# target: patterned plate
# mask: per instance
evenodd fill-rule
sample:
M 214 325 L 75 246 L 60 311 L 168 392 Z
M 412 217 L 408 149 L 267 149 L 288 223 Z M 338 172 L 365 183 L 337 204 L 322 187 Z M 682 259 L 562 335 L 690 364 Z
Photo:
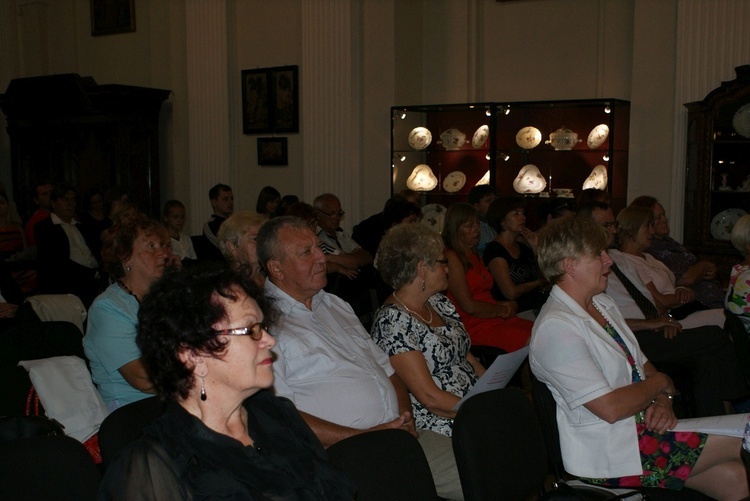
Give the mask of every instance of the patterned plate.
M 710 230 L 713 237 L 718 240 L 730 240 L 733 227 L 739 218 L 747 214 L 744 210 L 737 208 L 732 208 L 723 211 L 714 216 L 710 226 Z

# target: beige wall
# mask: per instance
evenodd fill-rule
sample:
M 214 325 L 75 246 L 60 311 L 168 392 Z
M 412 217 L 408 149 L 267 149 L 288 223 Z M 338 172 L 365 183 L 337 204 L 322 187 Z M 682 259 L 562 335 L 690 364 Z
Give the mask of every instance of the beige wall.
M 351 10 L 351 38 L 358 61 L 349 65 L 355 96 L 347 96 L 360 122 L 345 148 L 352 150 L 348 158 L 361 158 L 359 166 L 339 164 L 335 158 L 330 159 L 332 166 L 317 172 L 303 153 L 304 132 L 289 135 L 289 167 L 263 168 L 257 166 L 256 137 L 241 134 L 239 74 L 242 69 L 299 63 L 301 80 L 321 66 L 341 63 L 324 55 L 303 61 L 302 32 L 310 33 L 301 0 L 223 0 L 226 10 L 226 75 L 188 76 L 187 46 L 211 42 L 202 30 L 187 27 L 186 8 L 211 0 L 136 0 L 137 33 L 90 37 L 89 0 L 2 1 L 0 7 L 0 90 L 14 77 L 71 72 L 93 76 L 99 84 L 116 83 L 170 89 L 174 92 L 164 107 L 162 197 L 193 201 L 189 211 L 189 229 L 196 233 L 209 210 L 205 197 L 206 182 L 196 183 L 190 169 L 225 170 L 235 190 L 237 209 L 252 209 L 261 186 L 271 183 L 283 193 L 305 194 L 304 176 L 348 176 L 356 168 L 361 188 L 350 196 L 347 226 L 379 210 L 390 192 L 389 109 L 391 105 L 426 104 L 488 100 L 503 101 L 596 98 L 613 97 L 632 101 L 629 198 L 646 192 L 679 206 L 682 136 L 679 128 L 684 112 L 675 100 L 682 82 L 676 76 L 678 66 L 691 56 L 679 50 L 680 33 L 699 23 L 687 0 L 528 0 L 507 3 L 491 0 L 329 0 L 333 5 L 356 1 L 361 7 Z M 209 109 L 228 132 L 226 165 L 189 166 L 201 145 L 189 139 L 201 127 L 188 113 L 188 99 L 196 79 L 224 79 L 229 94 L 226 103 Z M 706 64 L 687 65 L 693 72 L 706 73 L 714 85 L 732 77 L 734 66 L 750 62 L 749 50 L 734 48 L 723 56 L 720 70 Z M 710 0 L 723 17 L 745 12 L 740 0 Z M 0 180 L 10 182 L 7 135 L 0 135 Z M 326 113 L 303 95 L 301 113 Z M 734 44 L 730 38 L 710 45 L 716 52 Z M 308 131 L 316 141 L 340 141 L 337 136 L 319 137 Z M 690 100 L 701 99 L 704 94 L 686 96 Z M 716 38 L 709 28 L 702 36 Z M 327 96 L 326 102 L 335 102 L 336 96 Z

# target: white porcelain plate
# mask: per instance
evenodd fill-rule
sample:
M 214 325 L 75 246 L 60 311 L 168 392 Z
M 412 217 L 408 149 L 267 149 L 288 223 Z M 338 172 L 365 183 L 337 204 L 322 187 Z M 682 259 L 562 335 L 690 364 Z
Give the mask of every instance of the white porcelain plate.
M 472 147 L 476 149 L 483 147 L 487 141 L 489 134 L 489 129 L 488 125 L 481 125 L 475 132 L 472 139 Z
M 421 223 L 439 233 L 442 232 L 445 215 L 447 210 L 445 206 L 438 204 L 429 204 L 422 207 L 422 216 Z
M 466 177 L 464 173 L 460 171 L 453 171 L 446 176 L 443 180 L 443 187 L 447 192 L 452 193 L 456 192 L 462 189 L 466 182 Z
M 421 150 L 426 148 L 431 143 L 432 139 L 432 134 L 427 128 L 423 127 L 416 127 L 409 133 L 408 140 L 409 145 L 413 148 L 417 150 Z
M 733 127 L 737 133 L 746 138 L 750 138 L 750 103 L 744 105 L 737 110 L 734 115 L 732 123 Z
M 718 240 L 730 240 L 732 230 L 738 219 L 747 214 L 743 209 L 735 208 L 730 208 L 719 213 L 713 218 L 710 226 L 710 230 L 713 237 Z
M 607 140 L 609 132 L 609 127 L 605 124 L 600 124 L 593 128 L 588 136 L 587 140 L 587 144 L 590 149 L 596 149 L 600 147 Z
M 542 139 L 542 135 L 539 129 L 532 126 L 528 126 L 519 130 L 516 135 L 516 142 L 522 149 L 532 149 L 539 145 Z

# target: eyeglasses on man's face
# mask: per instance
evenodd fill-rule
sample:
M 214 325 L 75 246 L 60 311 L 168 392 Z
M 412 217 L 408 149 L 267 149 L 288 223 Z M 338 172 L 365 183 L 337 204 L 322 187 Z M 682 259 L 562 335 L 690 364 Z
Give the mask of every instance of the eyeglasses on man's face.
M 345 215 L 345 211 L 342 210 L 330 212 L 323 211 L 322 209 L 316 209 L 320 212 L 325 215 L 329 217 L 342 217 Z
M 601 223 L 601 227 L 602 226 L 608 230 L 612 228 L 617 229 L 618 229 L 619 225 L 619 222 L 617 221 L 614 221 L 610 222 L 605 222 Z
M 219 335 L 240 336 L 250 336 L 251 339 L 258 341 L 262 338 L 264 332 L 268 332 L 267 324 L 263 322 L 259 322 L 247 327 L 219 330 L 215 330 L 213 331 Z

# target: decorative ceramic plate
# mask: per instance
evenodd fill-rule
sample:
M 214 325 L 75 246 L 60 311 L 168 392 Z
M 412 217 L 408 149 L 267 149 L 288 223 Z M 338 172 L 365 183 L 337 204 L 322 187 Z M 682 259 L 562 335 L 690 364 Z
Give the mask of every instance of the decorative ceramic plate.
M 489 185 L 490 183 L 490 172 L 491 171 L 487 170 L 483 177 L 477 182 L 475 186 L 485 185 Z
M 542 139 L 542 135 L 540 131 L 536 128 L 531 126 L 527 126 L 519 130 L 516 136 L 516 142 L 521 148 L 528 149 L 532 149 L 539 145 Z
M 443 132 L 440 136 L 442 143 L 443 147 L 447 150 L 458 150 L 462 148 L 466 141 L 466 134 L 459 130 L 455 128 L 450 128 Z
M 408 140 L 409 145 L 413 148 L 417 150 L 421 150 L 426 148 L 430 144 L 432 140 L 432 136 L 430 132 L 427 128 L 423 127 L 416 127 L 409 133 Z
M 460 171 L 453 171 L 446 176 L 443 181 L 443 187 L 447 192 L 452 193 L 456 192 L 463 188 L 466 182 L 466 177 L 464 173 Z
M 737 110 L 734 115 L 732 123 L 733 127 L 737 133 L 746 138 L 750 138 L 750 103 L 744 105 Z
M 406 184 L 408 188 L 417 191 L 430 191 L 437 187 L 438 181 L 428 164 L 420 164 L 415 167 L 410 175 L 407 179 Z
M 744 210 L 737 208 L 731 208 L 718 213 L 713 219 L 710 226 L 710 230 L 713 237 L 718 240 L 730 240 L 732 230 L 738 219 L 747 214 Z
M 438 204 L 428 204 L 421 208 L 423 218 L 422 216 L 421 223 L 439 233 L 442 232 L 445 215 L 447 210 L 445 206 Z
M 483 147 L 487 141 L 489 134 L 489 125 L 481 125 L 475 132 L 472 139 L 472 147 L 476 149 Z
M 587 140 L 587 144 L 590 149 L 597 149 L 605 142 L 608 137 L 609 131 L 609 127 L 605 124 L 600 124 L 593 128 L 588 136 Z

